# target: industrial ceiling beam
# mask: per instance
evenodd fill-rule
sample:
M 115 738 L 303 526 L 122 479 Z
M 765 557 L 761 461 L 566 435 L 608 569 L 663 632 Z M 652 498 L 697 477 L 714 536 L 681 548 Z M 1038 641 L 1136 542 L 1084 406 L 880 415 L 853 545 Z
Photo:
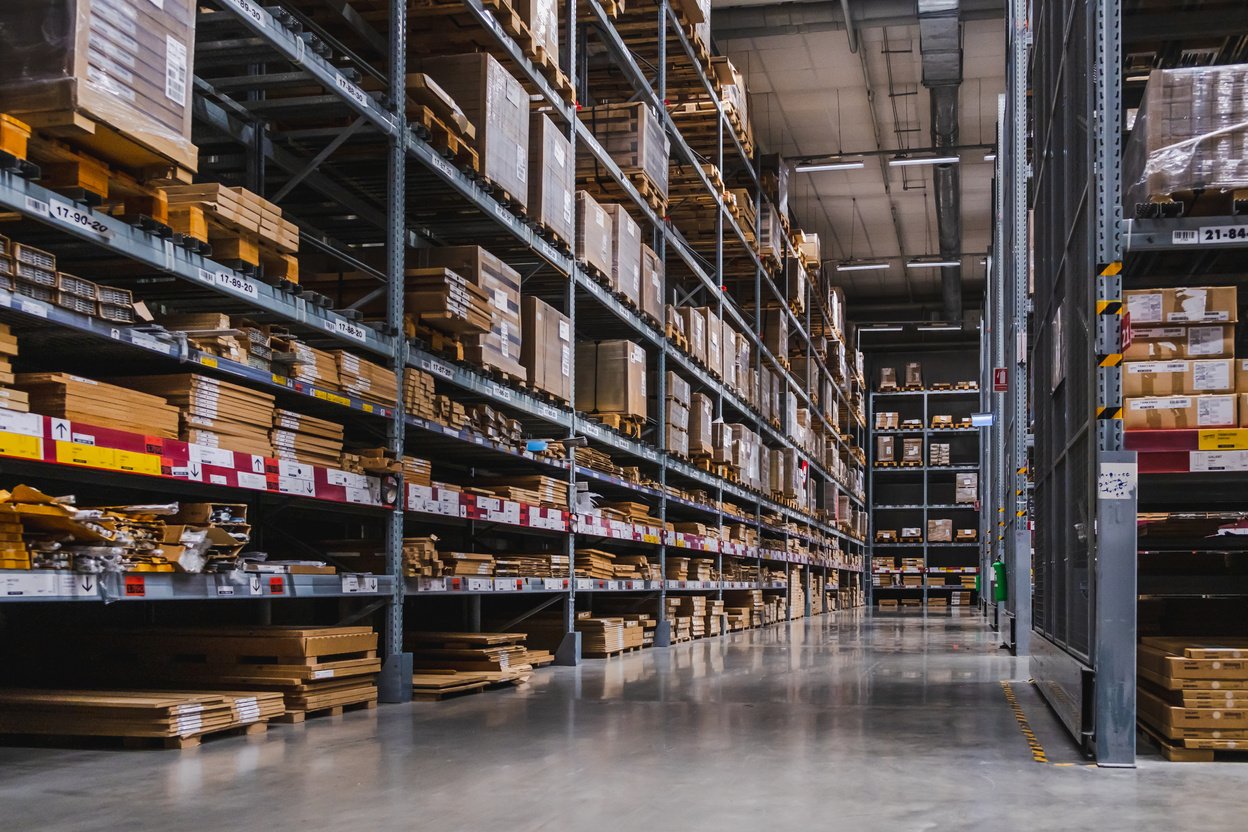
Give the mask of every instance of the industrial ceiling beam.
M 919 21 L 915 0 L 872 0 L 853 4 L 852 15 L 847 15 L 841 0 L 816 0 L 809 2 L 762 3 L 715 9 L 711 19 L 714 37 L 719 41 L 732 39 L 846 30 L 852 27 L 853 32 L 888 26 L 917 25 Z M 963 0 L 958 13 L 960 20 L 1004 19 L 1005 0 Z

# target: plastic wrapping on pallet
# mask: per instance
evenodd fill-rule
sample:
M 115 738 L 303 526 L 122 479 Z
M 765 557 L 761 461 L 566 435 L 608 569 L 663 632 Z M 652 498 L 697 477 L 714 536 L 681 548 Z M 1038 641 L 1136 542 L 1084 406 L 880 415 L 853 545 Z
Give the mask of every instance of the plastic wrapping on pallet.
M 0 109 L 35 127 L 56 128 L 59 134 L 72 133 L 76 142 L 107 162 L 130 167 L 152 167 L 172 163 L 193 171 L 197 166 L 197 150 L 191 139 L 191 97 L 196 14 L 196 4 L 190 0 L 6 0 L 0 7 Z
M 532 35 L 534 50 L 543 50 L 553 65 L 559 66 L 559 6 L 556 0 L 517 0 L 512 5 L 516 12 L 528 27 Z
M 1197 190 L 1221 191 L 1248 188 L 1248 64 L 1160 70 L 1152 71 L 1123 156 L 1123 183 L 1127 208 L 1182 191 Z
M 481 174 L 497 187 L 507 192 L 512 200 L 522 206 L 527 206 L 529 161 L 529 98 L 523 86 L 492 56 L 482 53 L 426 58 L 419 67 L 453 98 L 476 128 L 476 145 L 480 158 Z

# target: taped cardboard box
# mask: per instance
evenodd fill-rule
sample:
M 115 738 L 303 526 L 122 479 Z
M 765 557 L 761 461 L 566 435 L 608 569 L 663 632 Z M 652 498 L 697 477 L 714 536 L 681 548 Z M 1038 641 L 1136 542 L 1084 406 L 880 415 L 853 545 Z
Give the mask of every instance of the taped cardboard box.
M 896 369 L 891 367 L 881 367 L 879 371 L 879 379 L 878 390 L 882 391 L 897 390 L 897 382 Z
M 6 59 L 0 63 L 0 111 L 13 115 L 32 126 L 66 131 L 98 158 L 130 169 L 163 167 L 172 162 L 193 172 L 197 167 L 197 151 L 191 137 L 191 91 L 197 5 L 189 0 L 166 0 L 162 3 L 133 0 L 8 0 L 0 6 L 0 28 Z
M 565 243 L 571 244 L 576 236 L 575 172 L 572 165 L 572 147 L 567 138 L 549 117 L 542 113 L 535 113 L 531 117 L 529 139 L 530 154 L 528 175 L 529 181 L 529 215 L 532 220 L 547 227 Z M 527 0 L 531 4 L 552 0 Z
M 951 519 L 928 519 L 927 524 L 927 541 L 930 543 L 947 543 L 952 542 L 953 530 L 953 523 Z
M 585 412 L 620 413 L 645 418 L 647 405 L 646 390 L 646 362 L 644 349 L 629 340 L 576 343 L 576 408 Z
M 664 283 L 664 263 L 650 246 L 642 243 L 641 248 L 641 310 L 657 321 L 663 321 L 665 292 Z
M 1234 325 L 1170 326 L 1150 326 L 1136 327 L 1133 322 L 1131 333 L 1132 342 L 1124 353 L 1126 361 L 1141 361 L 1145 360 L 1162 361 L 1180 358 L 1198 359 L 1232 357 L 1234 353 Z
M 673 424 L 668 423 L 665 428 L 666 440 L 665 449 L 672 453 L 684 458 L 688 458 L 690 453 L 689 440 L 689 436 L 687 431 Z
M 956 473 L 955 478 L 955 504 L 974 504 L 978 498 L 978 473 Z
M 707 326 L 706 319 L 701 309 L 692 307 L 678 307 L 678 313 L 683 321 L 685 334 L 689 344 L 689 352 L 692 357 L 705 364 L 707 360 Z
M 1235 286 L 1217 286 L 1213 287 L 1185 287 L 1139 290 L 1127 290 L 1124 294 L 1133 327 L 1140 324 L 1172 324 L 1237 323 L 1237 290 Z
M 430 57 L 423 60 L 420 67 L 452 97 L 476 128 L 476 148 L 480 157 L 481 173 L 523 207 L 527 204 L 529 193 L 529 98 L 522 85 L 491 55 L 482 52 L 450 56 Z
M 895 437 L 890 435 L 888 436 L 877 436 L 876 455 L 876 463 L 891 462 L 895 461 Z
M 714 420 L 714 410 L 712 400 L 703 393 L 693 393 L 691 397 L 691 403 L 689 417 L 689 451 L 691 455 L 702 456 L 708 456 L 712 454 L 713 447 L 712 440 L 712 424 Z
M 788 309 L 770 308 L 765 310 L 764 319 L 764 344 L 775 357 L 788 357 L 789 351 Z
M 1239 392 L 1248 392 L 1248 359 L 1234 359 L 1235 389 Z
M 706 364 L 709 371 L 717 375 L 722 375 L 722 321 L 716 312 L 709 307 L 705 307 L 700 310 L 706 321 Z
M 920 363 L 916 362 L 907 362 L 905 365 L 905 387 L 923 387 L 922 367 Z
M 604 277 L 610 280 L 613 269 L 614 225 L 611 215 L 590 194 L 579 190 L 576 194 L 577 209 L 575 254 L 578 260 L 587 264 L 598 271 Z
M 568 317 L 536 297 L 524 296 L 522 304 L 522 328 L 524 333 L 521 354 L 521 362 L 526 369 L 528 383 L 534 388 L 548 393 L 566 404 L 571 402 L 571 377 L 572 337 L 570 321 Z
M 1125 396 L 1131 397 L 1233 392 L 1236 388 L 1235 362 L 1231 359 L 1186 360 L 1177 359 L 1168 361 L 1126 362 L 1123 366 L 1123 387 Z
M 1126 429 L 1164 429 L 1233 427 L 1237 425 L 1237 398 L 1235 394 L 1221 395 L 1194 395 L 1128 398 L 1124 402 L 1124 425 Z
M 903 438 L 903 449 L 902 462 L 909 464 L 921 465 L 923 461 L 923 444 L 924 440 L 921 438 Z
M 725 317 L 721 322 L 721 375 L 726 386 L 732 389 L 738 388 L 738 379 L 740 374 L 738 345 L 736 332 Z
M 637 307 L 641 307 L 641 239 L 639 226 L 623 206 L 618 204 L 602 206 L 611 217 L 614 231 L 612 243 L 611 268 L 611 282 L 616 291 L 624 295 Z

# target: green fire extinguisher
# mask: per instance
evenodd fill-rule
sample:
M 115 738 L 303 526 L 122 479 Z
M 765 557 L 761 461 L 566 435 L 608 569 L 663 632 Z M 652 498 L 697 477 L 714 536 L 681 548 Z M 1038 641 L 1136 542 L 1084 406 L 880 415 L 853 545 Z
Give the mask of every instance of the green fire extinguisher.
M 1002 561 L 998 560 L 991 564 L 994 579 L 993 596 L 995 602 L 1004 602 L 1007 598 L 1006 570 L 1005 565 Z

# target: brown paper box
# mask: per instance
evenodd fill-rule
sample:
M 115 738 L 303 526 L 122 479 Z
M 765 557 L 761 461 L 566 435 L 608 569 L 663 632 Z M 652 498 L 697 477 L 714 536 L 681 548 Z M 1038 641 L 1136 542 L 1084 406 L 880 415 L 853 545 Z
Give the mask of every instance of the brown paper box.
M 1237 403 L 1235 394 L 1225 395 L 1194 395 L 1130 398 L 1125 399 L 1124 427 L 1128 429 L 1160 429 L 1233 427 L 1237 425 Z

